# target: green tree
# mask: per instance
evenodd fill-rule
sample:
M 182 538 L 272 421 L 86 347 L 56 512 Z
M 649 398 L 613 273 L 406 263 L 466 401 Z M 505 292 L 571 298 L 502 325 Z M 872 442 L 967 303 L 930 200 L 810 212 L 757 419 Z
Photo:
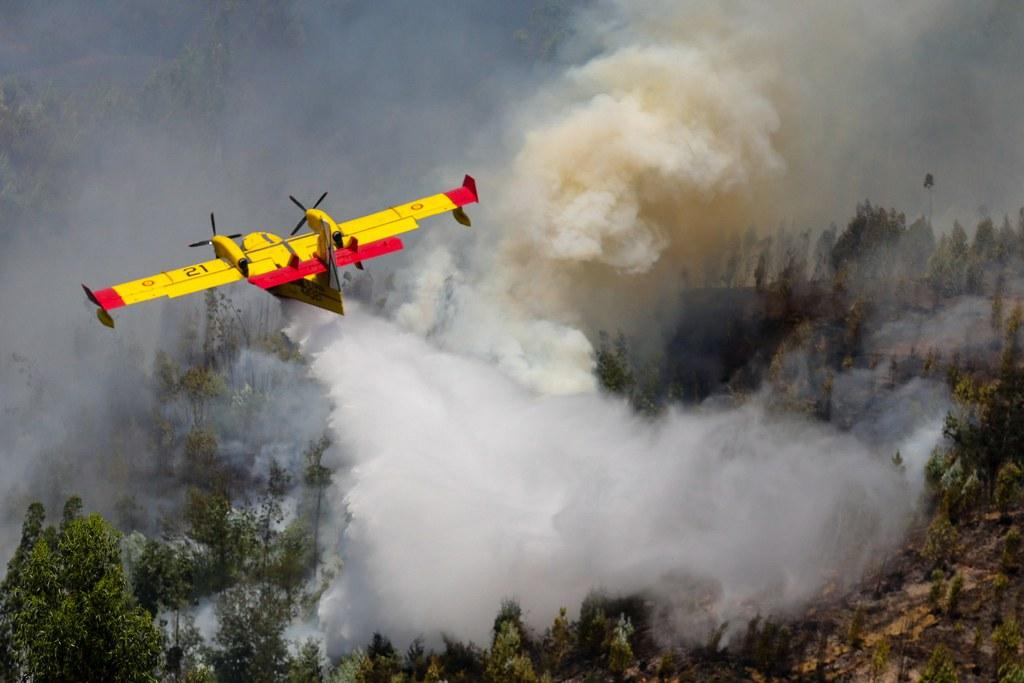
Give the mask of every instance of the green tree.
M 1000 672 L 999 683 L 1024 683 L 1024 667 L 1015 664 L 1007 667 L 1002 671 Z
M 939 294 L 946 296 L 956 296 L 973 291 L 981 282 L 977 279 L 980 274 L 976 259 L 971 256 L 966 232 L 961 224 L 955 222 L 951 232 L 941 238 L 929 261 L 929 278 L 932 288 Z
M 744 659 L 758 670 L 768 676 L 780 676 L 784 674 L 790 663 L 792 634 L 789 629 L 770 620 L 762 622 L 760 616 L 756 616 L 748 622 L 748 627 L 742 643 L 741 650 Z
M 992 261 L 998 258 L 999 253 L 996 230 L 992 219 L 987 217 L 980 221 L 976 228 L 974 239 L 971 249 L 971 255 L 982 262 L 987 262 Z
M 1017 463 L 1008 460 L 998 470 L 994 495 L 996 506 L 1004 520 L 1011 508 L 1019 503 L 1021 491 L 1021 482 L 1024 475 Z
M 850 622 L 847 633 L 847 641 L 850 646 L 855 649 L 860 649 L 863 644 L 863 635 L 865 624 L 865 612 L 863 606 L 858 606 L 855 610 Z
M 324 683 L 324 664 L 319 642 L 315 639 L 311 638 L 305 641 L 299 649 L 296 656 L 292 658 L 288 666 L 287 683 Z
M 174 612 L 174 620 L 172 644 L 165 657 L 165 665 L 168 670 L 176 675 L 180 673 L 182 654 L 180 631 L 180 609 L 186 602 L 191 591 L 191 566 L 184 554 L 171 546 L 149 538 L 145 543 L 141 555 L 132 570 L 132 588 L 139 605 L 155 616 L 161 607 Z
M 1020 569 L 1020 560 L 1022 537 L 1019 529 L 1015 526 L 1009 529 L 1004 539 L 1003 545 L 1003 549 L 1000 560 L 1001 568 L 1002 572 L 1009 574 L 1014 574 Z
M 836 272 L 849 265 L 880 267 L 886 267 L 890 264 L 875 264 L 870 262 L 883 260 L 893 252 L 906 231 L 905 216 L 893 210 L 887 211 L 881 207 L 874 207 L 867 201 L 857 206 L 856 215 L 837 239 L 832 251 L 832 264 Z
M 256 542 L 255 524 L 250 513 L 234 510 L 226 497 L 219 492 L 207 493 L 195 488 L 190 488 L 187 494 L 183 516 L 188 527 L 186 532 L 189 537 L 205 547 L 195 556 L 195 585 L 198 593 L 217 592 L 231 584 L 240 574 L 251 554 Z
M 374 633 L 366 650 L 366 657 L 362 662 L 356 679 L 360 683 L 390 683 L 395 676 L 399 675 L 400 669 L 399 657 L 397 652 L 389 639 L 380 633 Z
M 955 617 L 958 615 L 959 602 L 962 595 L 964 584 L 964 579 L 962 574 L 956 573 L 951 582 L 946 599 L 946 603 L 945 610 L 948 616 Z
M 609 647 L 608 659 L 610 671 L 621 676 L 633 662 L 634 656 L 630 642 L 634 629 L 630 621 L 625 614 L 620 614 L 618 621 L 612 632 Z
M 75 520 L 80 519 L 83 506 L 82 500 L 78 495 L 73 495 L 66 500 L 62 513 L 62 517 L 60 531 L 63 534 L 69 524 Z
M 879 679 L 885 672 L 888 669 L 891 646 L 889 640 L 883 637 L 877 643 L 872 653 L 870 665 L 870 680 L 873 682 Z
M 287 603 L 274 592 L 249 583 L 242 583 L 228 589 L 221 594 L 215 609 L 219 627 L 215 637 L 216 646 L 212 655 L 212 662 L 219 681 L 223 683 L 268 682 L 281 680 L 287 672 L 289 661 L 287 646 L 283 633 L 291 617 Z
M 265 577 L 277 535 L 276 529 L 278 524 L 283 520 L 283 513 L 282 502 L 291 485 L 291 478 L 287 471 L 273 458 L 270 463 L 266 484 L 260 496 L 256 516 L 261 547 L 261 557 L 260 572 Z
M 152 539 L 147 539 L 140 558 L 132 573 L 133 591 L 140 605 L 155 616 L 160 607 L 176 610 L 186 601 L 190 588 L 190 567 L 187 561 L 174 547 Z
M 595 656 L 602 652 L 608 633 L 609 626 L 605 608 L 608 601 L 607 597 L 599 592 L 591 591 L 584 599 L 581 605 L 577 636 L 580 649 L 591 656 Z
M 422 638 L 418 637 L 411 642 L 406 651 L 404 662 L 403 671 L 413 681 L 421 680 L 425 673 L 428 666 L 426 651 L 424 647 Z
M 934 569 L 931 575 L 931 583 L 928 595 L 928 603 L 932 610 L 939 610 L 941 601 L 946 589 L 945 584 L 945 575 L 941 569 Z
M 629 358 L 628 344 L 624 335 L 620 333 L 614 344 L 610 342 L 607 332 L 601 331 L 599 335 L 599 342 L 596 354 L 595 370 L 600 386 L 609 393 L 627 396 L 635 381 Z
M 97 515 L 67 520 L 54 548 L 43 537 L 36 542 L 28 559 L 22 567 L 15 593 L 20 607 L 13 615 L 12 639 L 25 676 L 35 681 L 93 680 L 98 681 L 150 681 L 160 655 L 160 634 L 146 610 L 132 605 L 120 560 L 119 533 Z
M 958 683 L 958 675 L 954 658 L 948 648 L 944 644 L 939 644 L 934 649 L 919 680 L 922 683 Z
M 536 683 L 537 679 L 530 658 L 521 651 L 522 643 L 519 630 L 512 620 L 503 620 L 495 637 L 493 645 L 486 659 L 485 666 L 485 680 L 489 683 Z
M 318 441 L 310 443 L 304 454 L 305 461 L 304 480 L 305 485 L 314 492 L 313 519 L 312 518 L 313 538 L 312 568 L 314 575 L 318 568 L 320 559 L 319 536 L 324 492 L 331 480 L 332 471 L 323 465 L 323 457 L 331 443 L 328 435 L 324 433 Z
M 1003 276 L 1001 273 L 997 278 L 991 306 L 990 319 L 990 326 L 993 332 L 997 337 L 1002 334 L 1003 326 L 1004 304 L 1003 298 L 1005 285 Z
M 196 366 L 188 369 L 181 377 L 180 386 L 188 401 L 193 427 L 201 426 L 206 422 L 209 403 L 215 398 L 224 393 L 225 385 L 223 378 L 214 370 L 206 367 Z
M 7 573 L 0 588 L 0 678 L 7 680 L 16 680 L 19 665 L 17 652 L 14 646 L 12 628 L 14 616 L 21 610 L 22 600 L 18 590 L 23 569 L 30 558 L 33 549 L 44 533 L 45 511 L 42 503 L 34 502 L 29 506 L 23 523 L 20 543 L 8 564 Z M 51 544 L 55 544 L 55 539 L 51 539 Z
M 308 527 L 303 520 L 295 520 L 282 531 L 274 534 L 271 545 L 269 559 L 261 571 L 264 580 L 280 589 L 291 599 L 298 598 L 308 573 L 309 559 L 312 554 L 312 542 Z
M 560 667 L 568 654 L 572 646 L 571 639 L 570 624 L 567 616 L 567 608 L 561 607 L 558 614 L 554 620 L 551 629 L 548 649 L 552 668 L 556 670 Z
M 216 475 L 218 443 L 216 434 L 211 427 L 193 427 L 186 436 L 184 451 L 184 478 L 187 483 L 206 487 L 215 486 L 219 479 Z
M 952 560 L 956 552 L 958 536 L 956 530 L 951 523 L 947 514 L 941 513 L 934 518 L 927 531 L 923 553 L 924 557 L 936 565 L 943 564 Z
M 992 632 L 993 654 L 998 672 L 1002 672 L 1010 666 L 1016 663 L 1021 643 L 1021 630 L 1015 617 L 1011 616 L 1002 621 Z
M 162 350 L 157 352 L 154 362 L 153 376 L 154 380 L 154 389 L 158 402 L 163 405 L 173 401 L 178 395 L 181 389 L 180 382 L 180 369 L 178 365 L 169 354 Z
M 435 656 L 431 658 L 424 677 L 424 683 L 441 683 L 443 671 L 438 657 Z
M 500 632 L 502 625 L 507 622 L 512 624 L 519 633 L 521 638 L 525 638 L 525 629 L 522 620 L 522 609 L 518 602 L 515 598 L 507 598 L 502 600 L 500 607 L 492 626 L 492 644 Z

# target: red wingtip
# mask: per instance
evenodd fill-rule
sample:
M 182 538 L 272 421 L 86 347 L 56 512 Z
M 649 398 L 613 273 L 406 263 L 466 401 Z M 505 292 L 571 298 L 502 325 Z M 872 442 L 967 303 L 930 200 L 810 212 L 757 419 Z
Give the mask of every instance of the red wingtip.
M 479 198 L 475 179 L 470 175 L 466 174 L 463 183 L 463 187 L 467 189 L 472 195 L 474 199 L 474 201 L 478 201 Z
M 125 302 L 121 297 L 113 288 L 109 288 L 95 292 L 83 284 L 81 285 L 89 301 L 93 303 L 106 311 L 125 306 Z
M 475 179 L 469 175 L 465 175 L 462 186 L 443 193 L 458 207 L 473 203 L 478 202 L 478 197 Z

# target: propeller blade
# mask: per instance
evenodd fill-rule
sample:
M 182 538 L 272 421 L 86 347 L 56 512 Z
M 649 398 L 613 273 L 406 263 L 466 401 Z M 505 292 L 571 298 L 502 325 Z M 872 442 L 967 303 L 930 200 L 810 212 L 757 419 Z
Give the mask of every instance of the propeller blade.
M 304 215 L 303 217 L 291 232 L 290 235 L 295 235 L 302 227 L 305 223 L 306 222 L 306 218 Z
M 191 248 L 209 245 L 213 244 L 211 240 L 204 240 L 199 242 L 194 243 L 187 245 Z
M 226 236 L 230 239 L 235 239 L 243 236 L 242 235 L 241 233 L 235 233 L 237 234 L 233 234 Z
M 325 191 L 316 202 L 313 207 L 315 209 L 317 208 L 326 196 L 327 196 L 328 192 Z
M 212 231 L 213 235 L 217 234 L 215 221 L 214 214 L 215 213 L 211 212 L 210 217 Z
M 306 211 L 306 207 L 293 196 L 289 194 L 289 199 L 301 209 L 301 210 Z

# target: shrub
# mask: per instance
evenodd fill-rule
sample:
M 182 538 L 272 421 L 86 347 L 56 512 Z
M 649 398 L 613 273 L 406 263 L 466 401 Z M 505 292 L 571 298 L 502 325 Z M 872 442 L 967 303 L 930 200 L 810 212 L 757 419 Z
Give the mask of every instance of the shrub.
M 1007 533 L 1004 539 L 1004 544 L 1000 562 L 1002 571 L 1007 574 L 1011 574 L 1016 573 L 1019 569 L 1019 560 L 1021 545 L 1021 535 L 1018 527 L 1012 527 Z
M 882 638 L 877 643 L 872 654 L 870 668 L 871 680 L 874 681 L 884 674 L 888 667 L 891 648 L 888 639 Z
M 1016 662 L 1021 642 L 1021 634 L 1019 625 L 1015 617 L 1009 616 L 992 632 L 993 654 L 997 669 L 1001 673 L 1005 669 Z
M 939 644 L 934 649 L 920 678 L 920 683 L 958 683 L 959 679 L 954 658 L 948 648 L 944 644 Z
M 605 610 L 608 600 L 602 593 L 592 591 L 584 598 L 580 611 L 578 638 L 580 648 L 589 655 L 594 656 L 600 653 L 607 638 L 609 625 Z
M 761 620 L 758 615 L 749 622 L 747 632 L 744 637 L 742 656 L 748 663 L 761 672 L 769 676 L 784 674 L 787 668 L 790 656 L 791 634 L 788 628 L 779 625 L 770 620 L 761 624 Z
M 963 576 L 957 572 L 950 585 L 946 600 L 946 614 L 950 616 L 956 616 L 958 610 L 959 602 L 962 593 L 964 582 Z
M 571 648 L 571 637 L 569 621 L 568 621 L 566 608 L 562 606 L 552 625 L 549 642 L 549 654 L 551 662 L 551 666 L 556 670 L 561 665 Z
M 931 584 L 928 596 L 928 603 L 933 610 L 938 610 L 940 605 L 941 599 L 945 592 L 944 574 L 941 570 L 935 569 L 931 575 Z
M 928 529 L 923 552 L 923 556 L 935 565 L 945 564 L 953 559 L 955 555 L 958 535 L 947 514 L 939 513 L 933 520 Z
M 625 614 L 620 614 L 618 621 L 613 630 L 609 646 L 609 667 L 612 672 L 621 675 L 633 662 L 634 656 L 630 641 L 634 628 Z
M 855 610 L 848 627 L 847 638 L 848 643 L 853 649 L 858 649 L 863 645 L 862 640 L 865 618 L 864 610 L 862 606 L 858 606 Z
M 675 674 L 676 666 L 675 654 L 671 651 L 668 651 L 663 653 L 659 660 L 657 675 L 659 680 L 668 680 Z
M 1015 462 L 1007 461 L 998 470 L 994 495 L 997 510 L 1005 516 L 1013 506 L 1019 502 L 1021 481 L 1024 474 Z
M 999 683 L 1024 683 L 1024 668 L 1019 665 L 1013 665 L 1006 668 L 1004 671 L 1000 672 Z

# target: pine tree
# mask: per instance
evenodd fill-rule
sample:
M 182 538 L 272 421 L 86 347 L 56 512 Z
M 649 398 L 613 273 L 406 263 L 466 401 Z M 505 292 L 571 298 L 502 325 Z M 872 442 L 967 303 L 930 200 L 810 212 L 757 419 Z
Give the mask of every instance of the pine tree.
M 610 670 L 614 673 L 621 675 L 632 665 L 634 656 L 630 641 L 634 631 L 632 624 L 625 614 L 620 614 L 618 621 L 612 632 L 612 636 L 609 645 L 608 661 Z

